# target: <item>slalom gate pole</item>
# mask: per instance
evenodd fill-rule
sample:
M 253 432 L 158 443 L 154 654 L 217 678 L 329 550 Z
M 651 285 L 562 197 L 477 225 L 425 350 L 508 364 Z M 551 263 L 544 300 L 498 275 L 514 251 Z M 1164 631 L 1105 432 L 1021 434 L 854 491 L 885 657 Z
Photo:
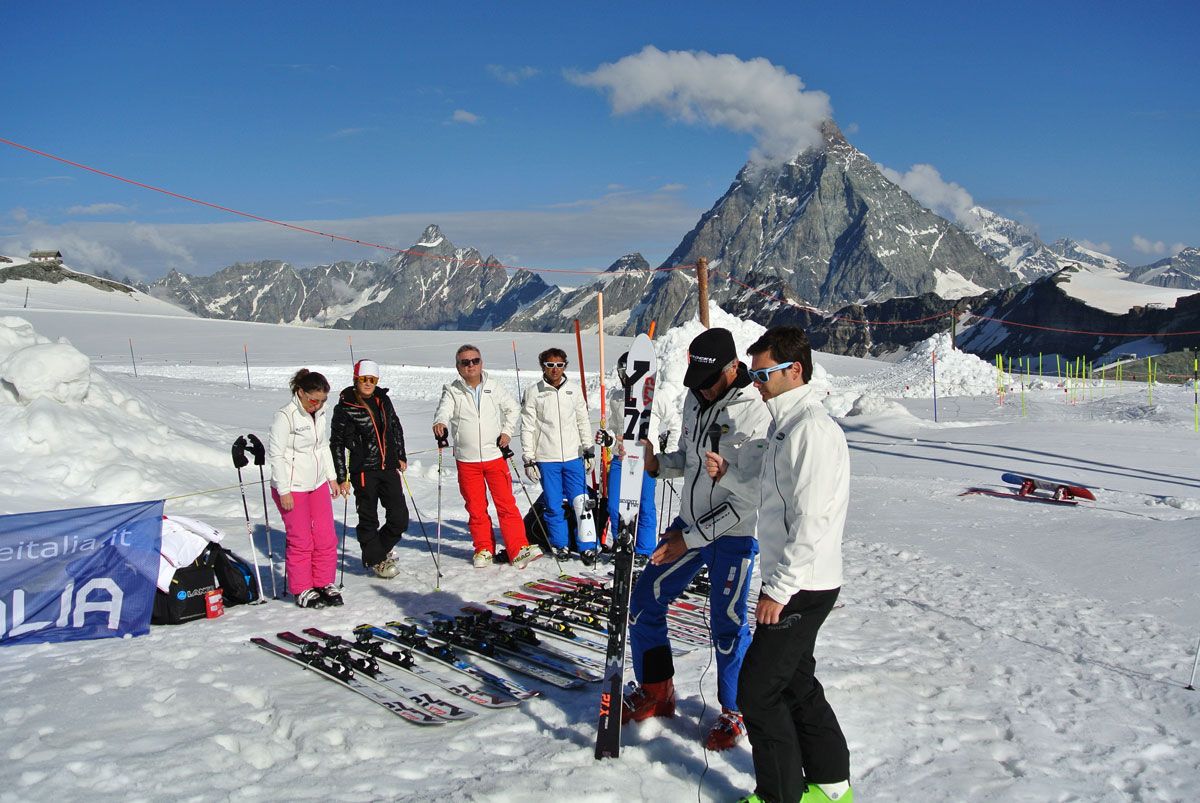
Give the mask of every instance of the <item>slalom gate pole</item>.
M 936 350 L 932 354 L 932 371 L 933 393 L 933 419 L 935 423 L 938 422 L 937 401 L 937 380 L 936 365 L 937 361 L 936 354 Z
M 522 393 L 519 370 L 519 363 L 517 355 L 517 349 L 515 341 L 514 339 L 512 342 L 512 348 L 514 360 L 514 366 L 516 373 L 516 379 L 518 394 L 518 400 L 521 400 Z
M 260 488 L 262 495 L 264 510 L 264 522 L 266 530 L 268 552 L 273 599 L 280 599 L 277 589 L 275 575 L 275 555 L 273 549 L 273 533 L 269 522 L 269 518 L 264 467 L 266 460 L 265 448 L 260 440 L 253 433 L 248 436 L 254 456 L 254 462 L 258 466 L 260 474 Z
M 355 359 L 352 341 L 352 336 L 347 336 L 348 343 L 351 359 L 351 364 L 352 370 L 355 363 Z
M 136 365 L 136 359 L 134 355 L 134 350 L 132 342 L 132 338 L 129 338 L 129 344 L 131 356 L 131 360 L 133 368 L 133 372 L 136 379 L 138 377 Z
M 606 424 L 606 400 L 605 377 L 606 369 L 604 343 L 604 319 L 603 292 L 597 292 L 599 368 L 600 417 L 600 427 L 604 428 Z M 602 489 L 602 495 L 606 500 L 609 493 L 608 484 L 608 468 L 610 460 L 607 448 L 602 445 L 600 451 L 600 463 L 601 467 L 600 482 Z M 602 537 L 599 542 L 604 542 Z
M 542 518 L 537 512 L 536 507 L 525 484 L 523 476 L 517 473 L 514 453 L 510 447 L 506 447 L 501 451 L 508 460 L 514 476 L 521 487 L 529 505 L 529 509 L 538 525 L 550 555 L 555 562 L 559 574 L 563 573 L 562 568 L 555 554 Z
M 438 581 L 435 585 L 435 590 L 440 590 L 440 581 L 441 577 L 440 566 L 440 555 L 442 524 L 442 491 L 443 453 L 448 444 L 448 438 L 444 435 L 437 439 L 438 460 L 437 469 L 437 518 L 436 527 L 437 557 L 435 557 L 435 566 L 438 572 Z
M 251 385 L 250 372 L 248 361 L 248 348 L 247 344 L 244 344 L 244 355 L 247 379 L 247 385 L 248 389 L 252 389 Z
M 345 549 L 347 535 L 348 495 L 344 499 L 342 535 L 341 539 L 339 563 L 340 568 L 339 573 L 339 589 L 344 587 Z
M 1200 432 L 1200 357 L 1194 358 L 1193 371 L 1194 401 L 1194 431 Z
M 585 409 L 588 405 L 588 400 L 584 362 L 584 358 L 582 348 L 581 331 L 579 319 L 575 319 L 574 324 L 581 381 L 581 387 Z M 594 492 L 598 492 L 599 487 L 594 464 L 591 470 L 591 487 Z M 600 424 L 603 425 L 603 419 Z
M 440 588 L 440 580 L 443 576 L 440 569 L 440 565 L 437 557 L 434 553 L 433 547 L 428 538 L 424 521 L 415 503 L 415 498 L 408 483 L 405 472 L 401 472 L 402 480 L 408 493 L 413 510 L 417 517 L 421 527 L 422 534 L 427 545 L 427 548 L 433 560 L 438 580 L 435 584 L 435 590 Z
M 1200 664 L 1200 642 L 1198 642 L 1191 676 L 1188 684 L 1185 688 L 1191 691 L 1195 690 L 1194 684 L 1197 671 L 1197 665 Z
M 266 602 L 263 592 L 261 581 L 261 572 L 257 560 L 257 555 L 255 547 L 242 474 L 241 468 L 249 463 L 245 455 L 247 443 L 244 436 L 239 436 L 232 446 L 232 459 L 238 474 L 239 486 L 243 503 L 244 517 L 249 546 L 255 574 L 255 582 L 258 593 L 258 599 L 254 604 L 262 604 Z

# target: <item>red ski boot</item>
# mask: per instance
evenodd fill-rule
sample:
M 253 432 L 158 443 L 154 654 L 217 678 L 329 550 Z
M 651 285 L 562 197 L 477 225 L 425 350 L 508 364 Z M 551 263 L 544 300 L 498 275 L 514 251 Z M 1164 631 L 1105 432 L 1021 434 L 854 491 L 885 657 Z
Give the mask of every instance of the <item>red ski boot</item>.
M 673 717 L 675 713 L 675 699 L 673 679 L 641 685 L 625 695 L 622 708 L 622 725 L 633 721 L 640 721 L 653 717 Z
M 746 727 L 742 716 L 739 712 L 724 710 L 708 734 L 705 744 L 706 749 L 713 751 L 719 751 L 731 748 L 746 738 Z

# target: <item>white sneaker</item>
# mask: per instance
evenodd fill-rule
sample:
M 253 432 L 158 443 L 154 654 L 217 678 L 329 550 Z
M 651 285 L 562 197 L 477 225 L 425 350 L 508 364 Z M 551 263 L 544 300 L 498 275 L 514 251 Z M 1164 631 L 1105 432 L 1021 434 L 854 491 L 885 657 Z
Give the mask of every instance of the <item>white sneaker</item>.
M 493 563 L 493 556 L 492 552 L 486 549 L 482 549 L 474 553 L 473 562 L 473 568 L 485 568 L 491 566 Z
M 524 569 L 528 564 L 537 559 L 543 557 L 543 552 L 539 547 L 533 544 L 525 544 L 516 554 L 511 561 L 511 565 L 518 569 Z
M 374 566 L 370 567 L 375 575 L 383 579 L 390 579 L 394 577 L 398 574 L 398 567 L 395 562 L 390 558 L 386 558 Z

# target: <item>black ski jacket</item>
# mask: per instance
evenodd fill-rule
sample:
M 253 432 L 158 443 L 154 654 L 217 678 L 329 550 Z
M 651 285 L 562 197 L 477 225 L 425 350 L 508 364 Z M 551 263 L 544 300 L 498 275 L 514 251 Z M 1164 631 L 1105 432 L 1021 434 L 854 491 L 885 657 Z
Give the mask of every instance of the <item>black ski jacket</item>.
M 365 471 L 398 469 L 400 461 L 407 462 L 403 430 L 386 388 L 377 388 L 365 403 L 359 402 L 352 385 L 344 389 L 334 410 L 331 427 L 330 445 L 337 481 L 341 483 L 349 480 L 349 475 Z M 346 449 L 350 454 L 348 467 L 345 456 Z

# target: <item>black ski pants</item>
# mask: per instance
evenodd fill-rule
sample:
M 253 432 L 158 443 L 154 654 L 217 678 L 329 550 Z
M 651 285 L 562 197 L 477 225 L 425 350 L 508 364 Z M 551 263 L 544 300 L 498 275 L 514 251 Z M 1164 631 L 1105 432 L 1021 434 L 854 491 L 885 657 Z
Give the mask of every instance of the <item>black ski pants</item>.
M 361 550 L 364 566 L 371 567 L 383 561 L 394 546 L 399 542 L 409 523 L 409 514 L 404 495 L 402 480 L 398 470 L 368 470 L 350 475 L 355 494 L 355 501 L 358 520 L 356 531 Z M 386 518 L 384 526 L 379 528 L 378 504 L 383 506 Z
M 767 801 L 790 803 L 801 800 L 807 783 L 834 783 L 849 780 L 849 750 L 836 717 L 815 674 L 814 647 L 818 631 L 832 609 L 841 589 L 822 591 L 800 591 L 787 602 L 776 625 L 758 625 L 743 662 L 739 678 L 737 698 L 746 723 L 756 777 L 756 793 Z

